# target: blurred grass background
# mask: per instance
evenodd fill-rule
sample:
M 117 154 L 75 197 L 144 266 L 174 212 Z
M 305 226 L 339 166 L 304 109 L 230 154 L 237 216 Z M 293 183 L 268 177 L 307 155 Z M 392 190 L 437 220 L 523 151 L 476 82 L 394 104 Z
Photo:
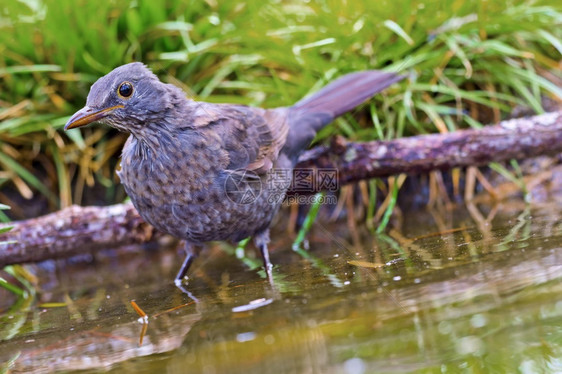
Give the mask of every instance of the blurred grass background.
M 526 107 L 537 113 L 542 111 L 541 97 L 562 98 L 561 54 L 562 50 L 562 4 L 555 0 L 472 1 L 468 0 L 356 0 L 290 1 L 274 0 L 252 1 L 147 1 L 5 0 L 0 7 L 0 202 L 11 206 L 12 218 L 28 217 L 73 204 L 110 204 L 126 198 L 114 172 L 126 136 L 104 126 L 92 126 L 80 131 L 62 132 L 62 127 L 71 114 L 84 105 L 89 86 L 102 75 L 125 62 L 144 61 L 165 81 L 181 86 L 192 98 L 215 102 L 227 102 L 270 107 L 289 105 L 340 75 L 362 69 L 384 69 L 406 73 L 410 79 L 389 89 L 352 115 L 346 115 L 320 133 L 318 141 L 339 133 L 353 140 L 386 139 L 422 133 L 452 131 L 459 128 L 496 122 L 508 115 L 516 105 Z M 2 210 L 0 218 L 7 219 Z

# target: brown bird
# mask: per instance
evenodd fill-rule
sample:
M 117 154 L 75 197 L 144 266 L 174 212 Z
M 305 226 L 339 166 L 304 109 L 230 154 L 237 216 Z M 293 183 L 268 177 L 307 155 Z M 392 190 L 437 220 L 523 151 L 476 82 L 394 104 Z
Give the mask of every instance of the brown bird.
M 176 86 L 163 83 L 142 63 L 131 63 L 117 68 L 94 83 L 90 90 L 85 107 L 73 115 L 65 126 L 65 130 L 80 127 L 96 121 L 109 125 L 130 135 L 124 147 L 119 175 L 127 193 L 141 216 L 159 230 L 186 241 L 186 257 L 176 279 L 176 284 L 180 285 L 199 250 L 195 248 L 208 241 L 223 240 L 239 241 L 252 236 L 262 255 L 266 272 L 271 281 L 271 265 L 267 248 L 270 224 L 277 211 L 291 182 L 291 172 L 301 152 L 307 148 L 318 131 L 337 117 L 349 111 L 383 89 L 403 78 L 391 72 L 373 71 L 357 72 L 343 76 L 309 97 L 290 107 L 266 109 L 230 104 L 213 104 L 191 100 Z

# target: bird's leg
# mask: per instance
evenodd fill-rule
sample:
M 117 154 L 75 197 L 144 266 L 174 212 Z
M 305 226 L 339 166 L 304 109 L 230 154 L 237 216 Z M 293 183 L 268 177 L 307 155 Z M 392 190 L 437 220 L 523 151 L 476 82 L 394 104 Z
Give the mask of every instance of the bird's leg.
M 193 262 L 198 256 L 200 248 L 193 245 L 188 242 L 185 242 L 184 249 L 186 253 L 186 256 L 180 269 L 174 281 L 175 285 L 179 289 L 190 298 L 197 303 L 200 301 L 189 291 L 184 287 L 183 282 L 190 267 Z
M 255 235 L 254 240 L 255 245 L 259 248 L 264 264 L 264 268 L 269 281 L 273 286 L 272 268 L 273 266 L 270 261 L 269 257 L 268 246 L 267 246 L 270 240 L 269 235 L 269 230 L 267 230 Z
M 186 256 L 180 269 L 175 278 L 174 284 L 179 287 L 184 279 L 191 265 L 197 256 L 198 256 L 199 250 L 194 247 L 193 245 L 188 242 L 185 242 L 184 250 L 186 251 Z

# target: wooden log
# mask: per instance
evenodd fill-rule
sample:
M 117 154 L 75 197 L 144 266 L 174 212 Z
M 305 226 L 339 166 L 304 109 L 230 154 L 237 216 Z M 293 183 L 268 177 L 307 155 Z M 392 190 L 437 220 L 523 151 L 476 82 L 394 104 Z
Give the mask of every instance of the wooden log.
M 562 111 L 504 121 L 497 125 L 474 129 L 462 130 L 450 133 L 415 136 L 387 141 L 374 141 L 362 143 L 347 142 L 342 138 L 338 138 L 329 146 L 319 146 L 305 152 L 299 160 L 298 168 L 317 168 L 338 169 L 340 185 L 371 178 L 388 176 L 402 173 L 413 174 L 425 173 L 434 170 L 446 170 L 456 167 L 486 165 L 490 163 L 514 159 L 525 159 L 540 155 L 552 155 L 562 152 Z
M 88 207 L 72 206 L 44 216 L 18 222 L 14 222 L 11 230 L 0 235 L 0 268 L 6 265 L 52 259 L 87 253 L 102 249 L 116 248 L 124 245 L 142 243 L 153 240 L 162 235 L 140 217 L 131 203 L 101 207 L 92 206 Z

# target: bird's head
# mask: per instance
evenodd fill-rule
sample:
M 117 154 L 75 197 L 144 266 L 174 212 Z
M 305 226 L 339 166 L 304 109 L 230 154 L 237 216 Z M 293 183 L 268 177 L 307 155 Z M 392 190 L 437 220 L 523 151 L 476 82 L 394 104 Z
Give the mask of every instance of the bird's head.
M 144 64 L 136 62 L 118 67 L 106 75 L 97 80 L 92 86 L 87 98 L 86 106 L 74 114 L 65 125 L 64 129 L 66 130 L 84 126 L 93 122 L 100 122 L 111 126 L 125 132 L 134 133 L 140 133 L 152 124 L 159 121 L 165 121 L 167 112 L 172 105 L 173 98 L 184 95 L 178 94 L 179 88 L 161 82 Z

